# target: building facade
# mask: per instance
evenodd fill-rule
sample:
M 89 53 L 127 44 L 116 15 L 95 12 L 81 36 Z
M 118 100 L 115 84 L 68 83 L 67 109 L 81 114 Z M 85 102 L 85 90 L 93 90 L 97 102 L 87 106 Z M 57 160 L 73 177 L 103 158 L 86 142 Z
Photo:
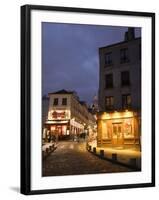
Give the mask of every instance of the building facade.
M 49 99 L 49 104 L 48 117 L 45 123 L 45 127 L 51 137 L 54 136 L 58 137 L 58 139 L 71 138 L 75 136 L 78 136 L 83 133 L 88 134 L 94 129 L 96 125 L 96 121 L 94 117 L 88 110 L 86 103 L 79 100 L 79 98 L 75 92 L 63 90 L 58 91 L 53 93 L 49 93 L 50 101 Z
M 141 127 L 141 38 L 135 38 L 134 28 L 129 28 L 125 35 L 124 41 L 104 47 L 99 48 L 100 71 L 99 90 L 99 109 L 100 111 L 98 115 L 98 146 L 125 146 L 140 145 Z

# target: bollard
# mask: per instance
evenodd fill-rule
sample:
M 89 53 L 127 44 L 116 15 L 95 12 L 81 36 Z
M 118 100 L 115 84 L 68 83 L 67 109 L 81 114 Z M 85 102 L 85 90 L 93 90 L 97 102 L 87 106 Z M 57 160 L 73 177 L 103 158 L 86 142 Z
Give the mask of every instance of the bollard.
M 135 158 L 130 158 L 130 162 L 129 160 L 131 166 L 135 168 L 137 168 L 137 159 Z
M 115 153 L 112 154 L 112 159 L 113 161 L 117 161 L 117 154 Z
M 96 147 L 93 147 L 93 153 L 97 154 L 96 153 Z
M 103 157 L 104 157 L 104 150 L 100 150 L 100 156 Z
M 90 144 L 88 150 L 91 151 L 91 147 Z

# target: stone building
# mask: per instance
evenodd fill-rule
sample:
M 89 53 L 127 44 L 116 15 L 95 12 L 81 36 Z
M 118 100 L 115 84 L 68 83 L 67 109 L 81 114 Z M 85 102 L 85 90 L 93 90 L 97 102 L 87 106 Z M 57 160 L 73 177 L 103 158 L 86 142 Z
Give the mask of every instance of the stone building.
M 79 98 L 75 92 L 71 91 L 64 90 L 60 90 L 49 94 L 50 99 L 49 104 L 48 117 L 45 123 L 45 126 L 50 136 L 54 135 L 58 136 L 59 139 L 71 138 L 74 136 L 78 136 L 83 133 L 88 134 L 93 131 L 96 126 L 96 121 L 94 117 L 88 110 L 87 106 L 85 102 L 79 100 Z
M 103 47 L 99 48 L 100 71 L 99 84 L 99 109 L 100 111 L 98 115 L 98 137 L 97 142 L 98 146 L 118 146 L 122 147 L 131 146 L 136 146 L 140 145 L 141 127 L 141 38 L 135 38 L 134 28 L 129 28 L 125 35 L 124 41 L 118 43 Z

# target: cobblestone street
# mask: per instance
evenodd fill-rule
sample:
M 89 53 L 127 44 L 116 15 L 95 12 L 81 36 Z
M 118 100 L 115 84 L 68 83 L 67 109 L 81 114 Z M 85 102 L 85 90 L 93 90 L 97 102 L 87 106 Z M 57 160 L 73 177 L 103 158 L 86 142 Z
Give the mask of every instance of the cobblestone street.
M 85 174 L 106 173 L 123 172 L 127 172 L 131 171 L 130 169 L 116 164 L 114 164 L 108 161 L 103 160 L 90 153 L 86 150 L 86 146 L 85 142 L 80 141 L 79 143 L 77 142 L 70 141 L 66 141 L 64 142 L 59 142 L 58 145 L 57 149 L 46 158 L 43 162 L 43 170 L 42 175 L 45 176 L 50 176 L 71 175 Z

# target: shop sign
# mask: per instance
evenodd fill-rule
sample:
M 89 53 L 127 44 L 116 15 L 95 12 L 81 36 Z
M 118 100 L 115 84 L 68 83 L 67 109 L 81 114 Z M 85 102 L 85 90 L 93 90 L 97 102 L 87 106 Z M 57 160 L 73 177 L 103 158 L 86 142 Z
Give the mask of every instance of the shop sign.
M 53 111 L 51 114 L 51 118 L 54 119 L 64 119 L 68 118 L 68 113 L 65 111 Z

